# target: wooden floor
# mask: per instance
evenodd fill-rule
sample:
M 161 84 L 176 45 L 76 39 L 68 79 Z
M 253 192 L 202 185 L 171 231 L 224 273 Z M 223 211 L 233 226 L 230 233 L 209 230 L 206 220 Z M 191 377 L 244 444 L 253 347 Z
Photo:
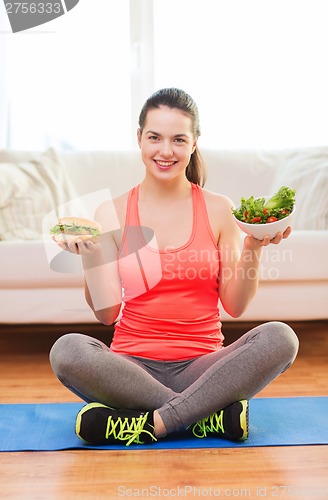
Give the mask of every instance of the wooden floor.
M 328 499 L 328 446 L 300 446 L 233 449 L 174 450 L 136 450 L 132 448 L 122 451 L 80 451 L 0 453 L 0 499 L 64 499 L 71 499 L 158 498 L 201 498 L 210 497 L 257 498 L 264 497 L 289 498 Z M 2 327 L 0 338 L 0 403 L 20 403 L 74 401 L 79 400 L 60 385 L 52 373 L 48 361 L 48 353 L 53 341 L 64 331 L 55 326 L 34 332 L 32 327 L 28 333 Z M 328 395 L 328 322 L 291 323 L 300 338 L 300 350 L 296 361 L 290 369 L 258 395 L 262 397 Z M 224 331 L 228 344 L 253 324 L 226 324 Z M 100 339 L 106 338 L 107 333 L 100 329 L 92 333 Z M 65 330 L 72 331 L 71 327 Z

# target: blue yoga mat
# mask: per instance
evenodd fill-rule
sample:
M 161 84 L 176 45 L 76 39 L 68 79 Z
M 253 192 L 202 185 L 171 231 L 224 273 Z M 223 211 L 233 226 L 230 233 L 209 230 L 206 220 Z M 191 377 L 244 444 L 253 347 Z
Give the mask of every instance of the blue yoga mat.
M 101 449 L 124 450 L 140 449 L 225 448 L 238 448 L 268 446 L 313 445 L 328 444 L 328 397 L 297 397 L 293 398 L 256 398 L 250 401 L 249 412 L 250 421 L 249 432 L 249 438 L 244 442 L 233 442 L 220 438 L 208 437 L 204 439 L 199 439 L 192 436 L 187 432 L 176 433 L 149 445 L 117 445 L 95 446 L 86 444 L 75 436 L 74 427 L 77 412 L 83 407 L 85 403 L 27 404 L 6 404 L 0 405 L 0 451 L 47 451 L 73 449 Z

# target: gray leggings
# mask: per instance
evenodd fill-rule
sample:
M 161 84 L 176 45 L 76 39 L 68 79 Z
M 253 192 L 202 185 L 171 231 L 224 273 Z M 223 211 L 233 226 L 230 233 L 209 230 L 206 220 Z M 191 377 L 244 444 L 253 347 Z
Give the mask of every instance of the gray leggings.
M 116 408 L 148 410 L 158 410 L 168 433 L 183 429 L 203 418 L 239 400 L 249 400 L 289 367 L 295 359 L 298 349 L 298 340 L 293 330 L 286 324 L 279 322 L 269 322 L 254 328 L 230 345 L 218 351 L 189 360 L 177 361 L 159 361 L 114 353 L 101 341 L 85 335 L 73 333 L 62 336 L 54 345 L 50 353 L 51 366 L 58 378 L 67 388 L 87 402 L 97 401 Z

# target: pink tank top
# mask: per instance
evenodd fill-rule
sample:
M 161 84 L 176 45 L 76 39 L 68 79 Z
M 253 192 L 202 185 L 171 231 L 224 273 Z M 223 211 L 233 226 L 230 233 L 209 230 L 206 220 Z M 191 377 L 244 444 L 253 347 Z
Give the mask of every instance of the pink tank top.
M 129 192 L 127 206 L 126 220 L 121 247 L 119 253 L 119 270 L 122 282 L 124 306 L 121 317 L 115 326 L 115 331 L 111 347 L 114 352 L 159 360 L 185 360 L 219 350 L 222 346 L 224 338 L 221 331 L 220 313 L 218 307 L 218 290 L 219 256 L 216 242 L 210 226 L 204 198 L 201 188 L 195 184 L 191 184 L 193 205 L 193 228 L 188 241 L 181 247 L 162 250 L 156 249 L 156 240 L 150 228 L 140 226 L 138 206 L 139 184 Z

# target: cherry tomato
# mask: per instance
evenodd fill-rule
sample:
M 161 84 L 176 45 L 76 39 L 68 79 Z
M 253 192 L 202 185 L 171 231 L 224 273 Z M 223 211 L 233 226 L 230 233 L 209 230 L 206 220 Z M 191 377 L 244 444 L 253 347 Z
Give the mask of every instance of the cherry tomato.
M 277 217 L 272 216 L 268 217 L 268 218 L 266 222 L 269 223 L 275 222 L 279 219 L 275 218 Z
M 262 218 L 260 217 L 256 217 L 252 218 L 249 222 L 252 223 L 257 223 L 261 222 Z

